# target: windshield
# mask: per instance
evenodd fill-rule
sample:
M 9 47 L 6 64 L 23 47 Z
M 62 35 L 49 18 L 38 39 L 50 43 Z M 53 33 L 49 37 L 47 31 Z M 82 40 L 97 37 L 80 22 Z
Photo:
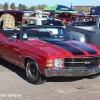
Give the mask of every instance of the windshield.
M 64 26 L 62 22 L 58 20 L 42 20 L 41 23 L 42 21 L 42 25 L 55 25 L 60 26 Z
M 40 39 L 49 38 L 58 39 L 62 39 L 60 40 L 65 39 L 70 39 L 70 36 L 65 29 L 61 27 L 56 27 L 58 28 L 53 27 L 49 28 L 48 27 L 46 28 L 31 28 L 23 31 L 23 40 L 27 40 Z

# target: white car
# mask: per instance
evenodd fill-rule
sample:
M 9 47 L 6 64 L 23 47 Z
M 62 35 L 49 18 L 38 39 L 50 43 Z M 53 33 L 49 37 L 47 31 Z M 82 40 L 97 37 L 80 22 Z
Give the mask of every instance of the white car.
M 53 25 L 60 26 L 64 26 L 64 25 L 61 20 L 56 19 L 52 18 L 32 18 L 25 24 L 28 25 Z

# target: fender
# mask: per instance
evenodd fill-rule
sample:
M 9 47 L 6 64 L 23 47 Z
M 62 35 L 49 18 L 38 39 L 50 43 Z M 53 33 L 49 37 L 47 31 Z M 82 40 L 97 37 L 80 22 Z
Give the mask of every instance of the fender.
M 83 42 L 89 42 L 90 41 L 88 37 L 88 36 L 85 35 L 85 34 L 78 32 L 72 31 L 67 32 L 71 35 L 72 35 L 72 39 Z

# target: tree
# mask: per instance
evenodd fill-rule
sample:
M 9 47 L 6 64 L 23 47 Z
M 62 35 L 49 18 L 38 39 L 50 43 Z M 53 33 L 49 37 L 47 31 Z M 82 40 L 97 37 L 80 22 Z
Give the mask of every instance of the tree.
M 36 9 L 36 6 L 32 6 L 28 9 Z
M 0 9 L 3 9 L 3 5 L 1 3 L 0 5 Z
M 27 6 L 20 4 L 19 3 L 18 8 L 20 10 L 28 8 L 27 7 Z
M 4 4 L 4 10 L 8 10 L 9 8 L 9 6 L 7 2 Z
M 43 4 L 42 5 L 40 4 L 38 5 L 29 7 L 31 8 L 29 9 L 41 10 L 42 10 L 47 7 L 49 7 L 47 5 Z
M 27 9 L 27 6 L 26 5 L 22 5 L 22 9 Z
M 15 10 L 16 8 L 15 3 L 12 3 L 10 6 L 10 8 Z
M 10 6 L 11 9 L 15 9 L 18 8 L 18 10 L 27 9 L 42 10 L 47 7 L 49 7 L 47 5 L 43 4 L 41 6 L 41 4 L 34 6 L 32 6 L 28 8 L 27 6 L 20 3 L 17 8 L 15 5 L 15 3 L 12 3 Z M 10 9 L 9 8 L 9 4 L 6 2 L 4 5 L 4 10 Z
M 21 10 L 22 9 L 22 5 L 21 2 L 18 6 L 18 9 Z
M 42 9 L 49 7 L 48 6 L 44 4 L 42 5 Z

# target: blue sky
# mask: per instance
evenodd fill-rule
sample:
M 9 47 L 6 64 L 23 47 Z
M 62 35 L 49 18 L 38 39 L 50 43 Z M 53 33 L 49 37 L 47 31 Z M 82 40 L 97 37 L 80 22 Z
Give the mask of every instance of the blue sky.
M 72 5 L 100 5 L 100 0 L 8 0 L 10 4 L 11 3 L 14 2 L 17 7 L 19 3 L 21 3 L 27 6 L 28 7 L 35 5 L 41 4 L 45 4 L 49 6 L 56 5 L 54 4 L 59 4 L 67 6 L 71 7 L 70 6 L 72 2 Z M 3 4 L 8 1 L 6 0 L 0 0 L 0 3 Z

